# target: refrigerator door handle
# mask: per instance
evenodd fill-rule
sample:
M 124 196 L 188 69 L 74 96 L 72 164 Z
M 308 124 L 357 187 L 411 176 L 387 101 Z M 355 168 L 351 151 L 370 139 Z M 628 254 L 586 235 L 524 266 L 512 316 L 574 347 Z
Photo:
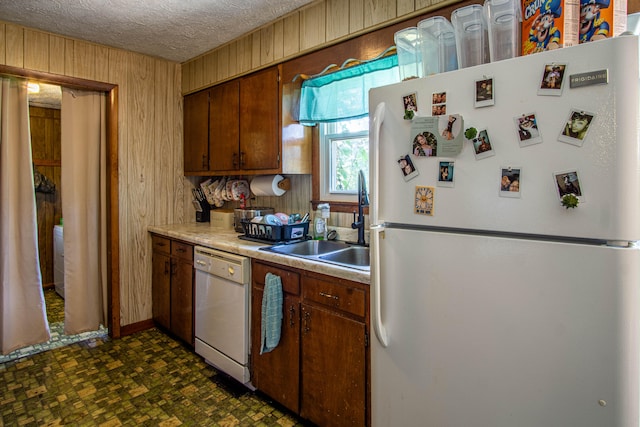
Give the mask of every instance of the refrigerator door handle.
M 370 195 L 370 205 L 369 209 L 370 217 L 370 224 L 378 224 L 378 210 L 379 206 L 378 202 L 379 184 L 379 148 L 381 128 L 385 117 L 386 103 L 381 101 L 376 107 L 371 123 L 369 155 L 370 171 L 369 175 Z
M 380 252 L 379 250 L 381 237 L 384 236 L 384 225 L 372 225 L 370 229 L 371 266 L 370 270 L 373 305 L 373 318 L 374 330 L 377 338 L 381 345 L 386 348 L 388 345 L 388 335 L 385 327 L 382 321 L 381 312 L 381 292 L 380 269 Z

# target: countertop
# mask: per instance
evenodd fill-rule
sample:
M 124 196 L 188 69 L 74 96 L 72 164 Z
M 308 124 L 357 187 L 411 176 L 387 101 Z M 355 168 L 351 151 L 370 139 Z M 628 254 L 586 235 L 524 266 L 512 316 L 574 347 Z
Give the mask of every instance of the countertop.
M 370 284 L 370 272 L 340 266 L 260 250 L 261 247 L 265 247 L 270 245 L 239 239 L 240 234 L 232 230 L 225 230 L 213 227 L 208 223 L 196 223 L 161 225 L 148 227 L 149 232 L 190 243 L 270 262 L 305 270 L 309 270 L 315 272 L 366 284 Z

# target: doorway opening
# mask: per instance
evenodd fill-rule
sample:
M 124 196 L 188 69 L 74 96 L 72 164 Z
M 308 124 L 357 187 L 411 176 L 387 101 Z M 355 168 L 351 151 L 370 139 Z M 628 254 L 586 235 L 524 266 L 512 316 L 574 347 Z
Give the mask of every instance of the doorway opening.
M 118 214 L 118 103 L 118 86 L 111 84 L 27 70 L 20 68 L 0 65 L 0 74 L 24 78 L 41 83 L 61 86 L 67 88 L 106 93 L 107 97 L 106 104 L 106 173 L 107 177 L 106 190 L 107 246 L 106 250 L 107 258 L 107 311 L 106 326 L 110 337 L 119 338 L 121 334 L 120 327 L 119 270 L 119 262 L 118 235 L 119 231 Z M 45 162 L 41 167 L 46 168 L 61 168 L 61 164 Z M 60 208 L 59 216 L 53 215 L 50 221 L 60 223 L 62 216 Z M 53 235 L 53 227 L 47 226 L 47 230 Z M 53 246 L 49 251 L 53 256 Z M 43 283 L 53 283 L 45 281 L 43 276 Z

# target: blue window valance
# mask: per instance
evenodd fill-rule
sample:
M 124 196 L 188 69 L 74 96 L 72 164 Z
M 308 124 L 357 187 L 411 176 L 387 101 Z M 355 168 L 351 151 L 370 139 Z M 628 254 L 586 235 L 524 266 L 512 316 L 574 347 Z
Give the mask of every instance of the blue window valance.
M 320 122 L 331 122 L 364 117 L 368 115 L 368 93 L 371 88 L 400 82 L 398 67 L 397 55 L 394 54 L 355 65 L 333 72 L 308 79 L 302 83 L 300 99 L 299 123 L 306 125 L 314 125 Z

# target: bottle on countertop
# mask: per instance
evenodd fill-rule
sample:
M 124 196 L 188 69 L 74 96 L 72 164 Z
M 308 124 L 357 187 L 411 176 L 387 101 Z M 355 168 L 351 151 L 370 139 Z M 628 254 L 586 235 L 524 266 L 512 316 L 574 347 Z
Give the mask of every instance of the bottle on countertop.
M 327 236 L 327 232 L 328 220 L 330 216 L 330 206 L 326 203 L 322 203 L 317 206 L 317 210 L 315 214 L 313 226 L 313 238 L 316 240 L 326 240 Z

